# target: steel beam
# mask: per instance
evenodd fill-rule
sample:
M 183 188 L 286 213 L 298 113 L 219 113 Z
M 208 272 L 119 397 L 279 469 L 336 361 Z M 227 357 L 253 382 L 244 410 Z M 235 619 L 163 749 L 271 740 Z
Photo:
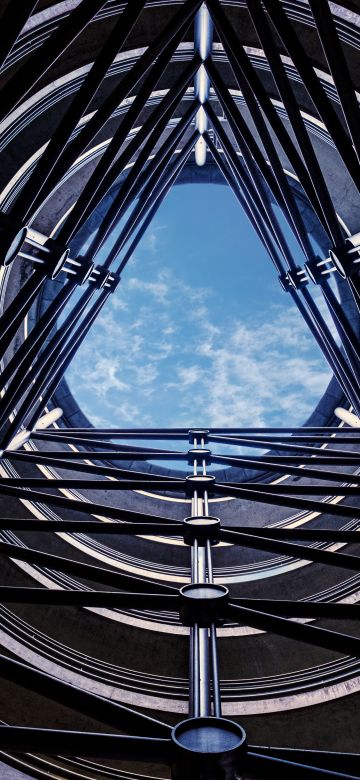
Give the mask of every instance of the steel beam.
M 179 34 L 163 49 L 141 85 L 135 98 L 111 139 L 95 169 L 88 180 L 59 232 L 58 239 L 67 245 L 84 222 L 87 215 L 96 208 L 104 194 L 104 190 L 101 186 L 107 176 L 106 191 L 118 175 L 119 166 L 123 164 L 124 159 L 129 160 L 129 154 L 122 155 L 123 160 L 116 165 L 115 178 L 111 174 L 111 168 L 117 155 L 120 151 L 129 133 L 134 126 L 149 99 L 171 58 L 181 38 L 183 32 L 181 27 Z M 194 70 L 192 65 L 190 71 L 192 75 Z
M 64 20 L 55 31 L 17 71 L 2 89 L 1 114 L 1 120 L 15 107 L 38 82 L 51 66 L 76 39 L 101 8 L 106 4 L 106 0 L 92 0 L 91 4 L 82 2 Z
M 193 103 L 169 135 L 166 141 L 151 160 L 148 159 L 152 150 L 164 131 L 174 109 L 173 92 L 169 92 L 170 109 L 165 111 L 161 119 L 157 121 L 152 113 L 150 119 L 155 128 L 144 145 L 114 199 L 108 211 L 100 224 L 99 229 L 87 251 L 87 255 L 94 257 L 99 252 L 111 230 L 121 219 L 140 191 L 155 171 L 160 171 L 163 160 L 170 148 L 175 149 L 176 145 L 194 117 L 198 106 Z M 166 109 L 163 103 L 166 97 L 158 108 Z M 123 154 L 126 155 L 129 149 L 130 143 Z M 118 168 L 118 160 L 114 167 Z M 123 168 L 123 160 L 120 164 Z M 143 126 L 145 129 L 146 122 Z
M 100 86 L 117 53 L 122 47 L 146 4 L 146 0 L 134 0 L 127 4 L 121 14 L 119 19 L 99 53 L 72 101 L 70 106 L 58 125 L 29 178 L 23 187 L 11 212 L 22 222 L 26 222 L 31 216 L 32 211 L 36 211 L 36 204 L 40 204 L 49 192 L 42 192 L 44 186 L 55 165 L 57 164 L 80 120 Z
M 218 0 L 208 0 L 209 8 L 235 76 L 254 121 L 261 140 L 267 152 L 270 147 L 269 138 L 269 132 L 257 104 L 259 104 L 300 181 L 307 196 L 324 229 L 327 230 L 327 225 L 323 218 L 322 212 L 319 208 L 318 199 L 306 167 L 300 155 L 287 132 L 261 81 L 242 47 L 238 45 L 237 37 Z M 272 155 L 274 161 L 276 156 Z
M 83 590 L 78 590 L 12 587 L 0 586 L 0 603 L 18 603 L 35 605 L 71 606 L 80 607 L 102 607 L 122 609 L 165 611 L 169 610 L 176 612 L 179 608 L 179 595 L 160 595 L 156 593 L 136 593 Z
M 16 417 L 10 426 L 9 435 L 16 432 L 16 426 L 20 427 L 28 408 L 27 403 L 29 398 L 36 398 L 48 376 L 55 371 L 56 354 L 58 361 L 61 357 L 61 350 L 84 312 L 96 290 L 94 287 L 88 287 L 80 298 L 73 309 L 31 366 L 29 359 L 25 358 L 15 375 L 0 403 L 0 426 L 4 424 L 8 415 L 26 393 L 25 398 Z
M 59 571 L 106 585 L 119 588 L 129 588 L 133 590 L 139 589 L 141 593 L 149 586 L 150 592 L 167 594 L 172 595 L 175 591 L 173 587 L 142 578 L 128 575 L 118 571 L 111 570 L 50 554 L 26 547 L 22 547 L 4 542 L 0 542 L 0 555 L 4 555 L 13 560 L 19 560 L 26 561 L 30 563 Z
M 157 166 L 153 171 L 152 174 L 145 184 L 140 194 L 137 202 L 134 208 L 110 252 L 106 261 L 109 266 L 121 252 L 128 240 L 130 240 L 134 232 L 139 226 L 146 213 L 153 205 L 172 179 L 173 175 L 192 150 L 198 133 L 194 132 L 181 151 L 176 157 L 172 165 L 168 165 L 175 151 L 178 142 L 178 138 L 172 143 L 171 147 L 165 149 L 165 154 L 161 148 L 157 154 L 157 163 L 163 166 L 163 172 L 159 177 L 159 170 Z M 116 270 L 120 275 L 125 266 L 121 265 Z M 184 133 L 186 127 L 182 127 Z
M 36 693 L 59 703 L 107 725 L 113 726 L 117 729 L 121 728 L 126 732 L 134 730 L 143 735 L 166 738 L 170 737 L 170 726 L 152 717 L 143 714 L 123 705 L 82 689 L 74 685 L 47 674 L 42 671 L 8 657 L 0 655 L 0 676 Z
M 296 139 L 313 186 L 313 190 L 318 200 L 323 217 L 323 221 L 327 224 L 329 234 L 335 246 L 342 243 L 342 233 L 330 195 L 315 152 L 302 118 L 301 112 L 273 37 L 272 30 L 262 6 L 260 0 L 251 0 L 248 9 L 261 44 L 268 61 L 270 69 Z
M 268 612 L 278 616 L 297 618 L 344 620 L 358 620 L 360 616 L 360 604 L 352 604 L 328 602 L 279 600 L 274 599 L 258 598 L 231 598 L 232 603 L 252 609 Z M 159 597 L 162 599 L 171 598 L 167 597 Z
M 119 760 L 162 763 L 168 763 L 170 759 L 171 739 L 131 736 L 125 736 L 117 734 L 107 734 L 96 732 L 85 732 L 12 726 L 0 726 L 0 750 L 18 753 L 45 753 L 49 755 L 79 755 L 89 757 L 111 757 Z
M 308 93 L 327 129 L 348 171 L 356 186 L 360 191 L 360 168 L 359 161 L 351 142 L 334 108 L 325 93 L 316 74 L 312 63 L 305 51 L 296 33 L 291 25 L 281 4 L 278 0 L 264 0 L 264 5 L 275 26 L 276 30 L 289 54 L 299 74 Z M 328 41 L 330 47 L 334 42 L 335 50 L 331 49 L 333 53 L 332 62 L 335 57 L 340 44 L 336 45 L 335 38 L 332 42 L 333 35 Z M 347 82 L 346 77 L 347 69 L 343 73 L 350 101 L 351 97 L 350 88 L 351 82 Z M 328 35 L 332 35 L 328 20 L 324 20 Z M 337 63 L 337 70 L 342 68 L 342 57 Z M 323 4 L 321 3 L 319 11 Z M 356 120 L 354 115 L 355 125 Z
M 182 536 L 182 528 L 181 523 L 165 518 L 149 516 L 145 514 L 137 513 L 141 519 L 136 522 L 130 521 L 118 522 L 103 522 L 95 520 L 39 520 L 31 518 L 0 518 L 0 529 L 41 533 L 83 533 L 101 535 L 121 535 L 150 535 L 173 536 Z M 357 532 L 352 532 L 354 536 Z
M 330 502 L 310 500 L 293 496 L 278 495 L 274 496 L 261 490 L 245 490 L 239 486 L 235 487 L 230 487 L 229 485 L 216 483 L 214 490 L 217 494 L 231 496 L 241 499 L 278 506 L 291 507 L 310 512 L 318 512 L 321 514 L 330 514 L 342 517 L 349 517 L 354 520 L 359 512 L 358 507 L 341 504 L 334 504 Z
M 306 763 L 306 755 L 303 756 L 304 762 L 289 760 L 269 755 L 264 755 L 260 752 L 256 752 L 256 748 L 248 750 L 243 763 L 243 769 L 246 773 L 248 780 L 271 780 L 275 777 L 279 780 L 288 780 L 289 776 L 294 780 L 359 780 L 359 775 L 356 775 L 325 769 Z M 297 756 L 300 759 L 301 750 Z
M 277 554 L 281 554 L 316 562 L 331 566 L 338 566 L 345 569 L 350 569 L 355 571 L 360 568 L 360 557 L 343 553 L 320 549 L 279 539 L 271 538 L 271 529 L 269 529 L 269 535 L 265 537 L 249 533 L 242 533 L 238 531 L 225 530 L 221 530 L 220 537 L 223 541 L 265 551 Z
M 11 342 L 22 323 L 24 318 L 34 302 L 46 277 L 45 273 L 35 270 L 14 298 L 0 318 L 1 356 L 5 354 Z
M 316 528 L 309 528 L 305 525 L 300 528 L 287 527 L 273 527 L 269 526 L 261 527 L 254 527 L 234 525 L 235 526 L 226 526 L 222 525 L 222 531 L 239 532 L 244 535 L 248 534 L 263 537 L 287 541 L 288 540 L 308 541 L 320 543 L 328 542 L 332 544 L 345 543 L 354 543 L 356 544 L 360 542 L 360 532 L 357 530 L 347 530 L 331 528 L 320 529 Z
M 62 496 L 54 495 L 38 491 L 34 491 L 16 490 L 16 488 L 3 486 L 2 492 L 7 495 L 15 497 L 20 497 L 39 502 L 56 506 L 66 510 L 79 512 L 88 515 L 97 515 L 119 521 L 128 520 L 140 520 L 144 515 L 141 513 L 93 502 L 89 503 L 78 499 L 73 498 L 69 499 Z M 166 518 L 167 522 L 172 522 L 172 518 Z M 138 489 L 140 483 L 136 483 Z M 160 523 L 163 518 L 159 518 Z
M 33 205 L 34 212 L 51 192 L 60 180 L 67 172 L 78 157 L 88 146 L 116 110 L 121 103 L 136 87 L 140 81 L 144 77 L 164 48 L 169 42 L 175 38 L 181 29 L 185 32 L 186 28 L 193 18 L 202 0 L 186 0 L 163 30 L 159 34 L 131 69 L 105 100 L 76 138 L 72 140 L 63 153 L 48 179 L 47 184 L 41 193 L 40 202 L 35 201 Z
M 328 770 L 349 773 L 356 772 L 360 777 L 360 755 L 356 753 L 343 753 L 332 751 L 292 748 L 283 748 L 268 746 L 257 746 L 249 745 L 249 751 L 266 756 L 285 759 L 291 762 L 299 762 L 311 767 L 317 767 Z
M 193 149 L 194 144 L 198 134 L 195 131 L 193 135 L 189 140 L 182 150 L 174 164 L 171 168 L 170 174 L 166 171 L 159 184 L 154 191 L 144 207 L 144 211 L 148 210 L 146 215 L 139 229 L 118 265 L 116 272 L 121 274 L 132 256 L 141 239 L 154 218 L 163 201 L 184 167 Z M 115 260 L 115 246 L 113 250 Z M 134 223 L 134 231 L 136 228 Z
M 256 101 L 249 90 L 247 95 L 256 124 L 262 131 L 262 142 L 270 163 L 268 164 L 261 150 L 246 123 L 238 107 L 230 94 L 213 62 L 209 60 L 206 64 L 215 91 L 239 148 L 247 164 L 253 173 L 255 164 L 259 174 L 257 181 L 262 177 L 273 194 L 275 200 L 279 205 L 305 256 L 310 258 L 314 255 L 300 211 L 286 174 L 282 166 L 276 149 L 262 116 Z
M 1 28 L 2 32 L 0 46 L 0 68 L 2 68 L 8 55 L 10 54 L 24 26 L 37 4 L 37 0 L 22 0 L 21 4 L 15 7 L 13 3 L 8 3 L 1 17 Z
M 236 620 L 242 624 L 248 625 L 262 630 L 271 632 L 282 636 L 346 655 L 360 656 L 360 639 L 353 636 L 307 624 L 300 623 L 260 610 L 251 609 L 247 607 L 241 606 L 230 601 L 227 608 L 226 613 L 228 618 Z

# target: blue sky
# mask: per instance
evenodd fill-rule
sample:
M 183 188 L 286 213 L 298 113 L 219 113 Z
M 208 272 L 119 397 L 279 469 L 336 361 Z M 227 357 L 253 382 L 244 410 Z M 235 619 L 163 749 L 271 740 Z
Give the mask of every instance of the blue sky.
M 281 289 L 273 266 L 229 188 L 224 185 L 177 185 L 170 192 L 124 273 L 120 285 L 97 320 L 66 375 L 72 391 L 89 419 L 97 426 L 137 427 L 298 425 L 304 422 L 326 387 L 332 374 L 292 302 Z

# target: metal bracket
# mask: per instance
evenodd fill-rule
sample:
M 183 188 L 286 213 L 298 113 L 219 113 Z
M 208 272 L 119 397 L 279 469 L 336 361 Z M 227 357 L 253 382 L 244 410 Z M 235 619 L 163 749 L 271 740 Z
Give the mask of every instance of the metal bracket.
M 347 279 L 353 277 L 360 269 L 360 246 L 354 245 L 349 237 L 341 247 L 333 247 L 329 253 L 331 259 L 336 267 L 342 278 Z
M 187 626 L 193 626 L 196 624 L 200 627 L 210 628 L 211 624 L 217 622 L 223 618 L 227 604 L 229 591 L 225 586 L 216 584 L 204 583 L 191 584 L 184 586 L 180 589 L 180 618 L 183 624 Z
M 191 475 L 186 477 L 185 482 L 185 488 L 186 494 L 193 497 L 195 491 L 199 496 L 203 496 L 205 492 L 213 489 L 215 481 L 215 476 L 209 475 Z
M 6 267 L 10 266 L 17 255 L 27 235 L 27 227 L 18 222 L 13 220 L 9 215 L 3 212 L 0 212 L 0 264 Z
M 207 540 L 212 544 L 218 544 L 220 532 L 220 519 L 213 516 L 192 516 L 184 519 L 183 524 L 183 535 L 185 544 L 192 545 L 196 539 L 199 546 L 206 546 Z
M 290 288 L 291 289 L 298 290 L 299 288 L 307 285 L 309 280 L 306 267 L 304 268 L 297 266 L 295 269 L 279 275 L 279 281 L 284 291 L 288 292 Z

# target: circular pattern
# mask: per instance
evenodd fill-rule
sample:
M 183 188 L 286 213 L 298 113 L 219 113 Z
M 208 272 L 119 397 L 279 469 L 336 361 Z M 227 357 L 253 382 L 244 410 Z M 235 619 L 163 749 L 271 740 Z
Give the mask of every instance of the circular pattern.
M 214 757 L 219 756 L 225 753 L 237 753 L 245 749 L 246 743 L 246 735 L 244 729 L 238 724 L 232 721 L 222 718 L 203 717 L 199 718 L 191 718 L 181 722 L 173 729 L 172 738 L 177 747 L 188 753 L 204 756 L 210 755 Z

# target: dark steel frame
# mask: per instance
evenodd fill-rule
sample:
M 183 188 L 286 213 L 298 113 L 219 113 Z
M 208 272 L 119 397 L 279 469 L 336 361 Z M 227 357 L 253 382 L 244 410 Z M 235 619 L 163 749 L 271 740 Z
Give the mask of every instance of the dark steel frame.
M 245 745 L 243 730 L 222 717 L 216 628 L 226 618 L 344 654 L 360 655 L 359 637 L 294 621 L 290 618 L 359 619 L 360 605 L 329 602 L 234 598 L 218 589 L 213 577 L 213 557 L 218 541 L 356 571 L 360 569 L 360 555 L 326 550 L 326 543 L 357 544 L 355 525 L 358 507 L 347 502 L 359 497 L 360 469 L 359 436 L 351 428 L 167 430 L 108 430 L 60 429 L 36 430 L 37 422 L 84 338 L 118 283 L 131 255 L 199 140 L 199 130 L 192 127 L 200 105 L 195 95 L 184 109 L 181 103 L 202 62 L 198 54 L 181 70 L 174 85 L 149 114 L 148 101 L 201 5 L 201 0 L 185 0 L 139 59 L 107 97 L 79 133 L 78 124 L 97 93 L 118 51 L 124 47 L 145 6 L 144 0 L 130 0 L 9 212 L 0 213 L 0 260 L 6 267 L 19 258 L 32 261 L 32 274 L 0 318 L 2 359 L 45 283 L 63 274 L 65 283 L 3 370 L 0 409 L 1 457 L 5 465 L 41 465 L 80 473 L 78 478 L 0 478 L 0 493 L 84 516 L 85 520 L 0 519 L 0 531 L 34 531 L 41 542 L 46 534 L 58 532 L 117 535 L 154 535 L 182 537 L 190 552 L 191 586 L 204 595 L 195 600 L 190 591 L 96 566 L 1 540 L 0 555 L 56 570 L 117 590 L 67 590 L 0 586 L 0 602 L 79 607 L 91 606 L 178 611 L 189 632 L 189 719 L 172 730 L 165 723 L 66 683 L 6 656 L 0 657 L 0 675 L 118 729 L 137 732 L 135 736 L 0 726 L 0 749 L 15 752 L 38 751 L 53 754 L 114 757 L 171 764 L 174 780 L 218 777 L 226 764 L 227 780 L 239 771 L 252 778 L 360 777 L 360 755 Z M 206 146 L 266 248 L 284 290 L 289 293 L 327 359 L 349 403 L 360 413 L 359 346 L 354 327 L 328 282 L 329 274 L 345 279 L 360 313 L 359 247 L 346 240 L 279 50 L 276 29 L 356 187 L 360 189 L 359 107 L 327 0 L 308 0 L 337 92 L 344 121 L 337 115 L 299 41 L 279 0 L 248 0 L 248 9 L 295 139 L 294 143 L 219 1 L 207 0 L 207 7 L 259 137 L 253 138 L 211 55 L 203 65 L 224 114 L 219 118 L 210 90 L 203 107 L 207 117 Z M 54 240 L 33 235 L 26 224 L 51 195 L 76 160 L 134 89 L 138 92 Z M 354 522 L 351 528 L 295 529 L 222 526 L 209 517 L 209 495 L 234 496 L 245 501 L 322 513 Z M 4 116 L 19 104 L 106 3 L 82 1 L 44 44 L 4 87 L 2 109 Z M 104 490 L 111 491 L 143 489 L 191 496 L 192 516 L 181 522 L 58 494 L 59 489 Z M 282 151 L 288 158 L 318 223 L 329 238 L 329 257 L 317 257 L 308 237 L 302 213 L 281 162 Z M 71 242 L 131 161 L 132 165 L 84 257 L 71 257 Z M 4 15 L 0 63 L 5 61 L 36 3 L 23 1 L 15 13 L 11 2 Z M 189 461 L 193 471 L 181 479 L 119 467 L 119 462 L 131 460 Z M 265 475 L 260 480 L 224 483 L 207 474 L 213 464 L 239 467 Z M 114 226 L 129 208 L 132 212 L 106 259 L 98 267 L 93 263 Z M 303 268 L 294 261 L 285 232 L 273 209 L 277 202 L 302 251 Z M 206 449 L 211 442 L 268 451 L 264 454 L 224 456 Z M 339 347 L 310 291 L 312 283 L 319 286 L 341 341 Z M 196 740 L 197 723 L 218 739 L 219 750 L 210 757 Z M 45 449 L 13 451 L 14 438 L 21 429 Z M 81 283 L 86 287 L 62 325 L 54 332 L 59 313 Z M 132 439 L 155 440 L 168 440 L 169 450 L 123 444 Z M 303 478 L 300 484 L 268 484 L 272 474 Z M 340 483 L 341 501 L 333 502 L 330 483 Z M 145 111 L 144 123 L 128 144 L 128 136 Z M 190 442 L 190 450 L 173 450 L 173 441 Z M 229 735 L 238 740 L 230 756 L 225 745 Z M 88 519 L 92 514 L 106 516 L 112 523 Z
M 301 428 L 279 433 L 279 429 L 151 430 L 50 430 L 33 433 L 33 440 L 60 446 L 74 444 L 81 449 L 69 460 L 64 452 L 4 452 L 5 462 L 39 463 L 82 471 L 93 475 L 92 479 L 1 479 L 0 492 L 20 497 L 26 487 L 27 500 L 75 510 L 86 515 L 100 514 L 114 521 L 105 523 L 95 519 L 43 521 L 27 519 L 0 519 L 0 530 L 37 531 L 41 541 L 46 534 L 60 531 L 114 535 L 135 534 L 183 537 L 191 554 L 191 584 L 211 589 L 201 604 L 203 611 L 199 617 L 198 607 L 184 597 L 184 591 L 154 581 L 83 563 L 23 546 L 0 542 L 0 555 L 25 561 L 115 588 L 115 591 L 57 589 L 0 586 L 0 601 L 53 606 L 98 607 L 175 611 L 190 629 L 189 706 L 189 729 L 197 719 L 207 728 L 229 729 L 229 722 L 222 717 L 216 629 L 219 621 L 232 620 L 343 654 L 360 655 L 360 638 L 312 625 L 294 622 L 291 618 L 357 620 L 360 616 L 360 605 L 318 601 L 295 601 L 228 597 L 217 612 L 212 602 L 213 572 L 212 559 L 219 541 L 355 570 L 360 569 L 360 557 L 313 546 L 313 542 L 357 544 L 358 531 L 339 528 L 303 529 L 240 527 L 213 526 L 214 518 L 209 518 L 209 495 L 235 495 L 240 491 L 244 500 L 265 503 L 274 495 L 276 505 L 291 505 L 300 500 L 303 508 L 355 519 L 358 509 L 347 504 L 345 499 L 336 504 L 296 499 L 294 495 L 328 494 L 329 488 L 318 485 L 318 480 L 332 479 L 325 464 L 335 461 L 352 465 L 360 463 L 360 456 L 353 453 L 360 438 L 352 428 L 338 428 L 339 443 L 333 429 Z M 199 756 L 195 750 L 179 749 L 177 731 L 153 718 L 105 700 L 3 656 L 0 665 L 0 675 L 82 712 L 92 713 L 105 724 L 136 731 L 137 737 L 12 727 L 0 727 L 0 748 L 16 753 L 30 750 L 50 754 L 75 755 L 94 756 L 171 764 L 174 778 L 187 771 L 197 778 Z M 272 777 L 274 770 L 281 777 L 291 770 L 297 778 L 318 777 L 359 777 L 352 772 L 360 770 L 360 755 L 342 754 L 332 764 L 329 753 L 248 746 L 232 758 L 231 771 L 241 771 L 250 777 Z M 292 466 L 292 473 L 312 477 L 312 484 L 272 485 L 267 482 L 243 484 L 223 483 L 207 475 L 212 463 L 247 464 L 256 468 L 267 459 L 216 456 L 208 448 L 209 443 L 225 441 L 234 447 L 249 446 L 299 452 L 299 466 Z M 192 515 L 197 525 L 188 526 L 190 517 L 181 522 L 65 497 L 33 489 L 72 487 L 82 490 L 104 489 L 112 491 L 143 488 L 163 492 L 181 491 L 192 498 Z M 110 457 L 115 461 L 129 458 L 130 451 L 133 458 L 162 460 L 179 459 L 192 463 L 192 476 L 178 479 L 94 464 L 87 459 Z M 162 451 L 155 448 L 124 447 L 122 440 L 134 438 L 154 440 L 165 437 L 188 443 L 189 450 Z M 356 475 L 345 473 L 341 477 L 351 484 L 340 488 L 342 496 L 359 493 L 352 485 Z M 225 747 L 210 758 L 220 768 L 226 752 Z M 106 439 L 115 439 L 106 455 L 97 451 L 110 444 Z M 118 481 L 108 481 L 101 478 L 110 475 Z M 332 442 L 335 448 L 320 449 Z M 324 468 L 317 468 L 318 456 Z

